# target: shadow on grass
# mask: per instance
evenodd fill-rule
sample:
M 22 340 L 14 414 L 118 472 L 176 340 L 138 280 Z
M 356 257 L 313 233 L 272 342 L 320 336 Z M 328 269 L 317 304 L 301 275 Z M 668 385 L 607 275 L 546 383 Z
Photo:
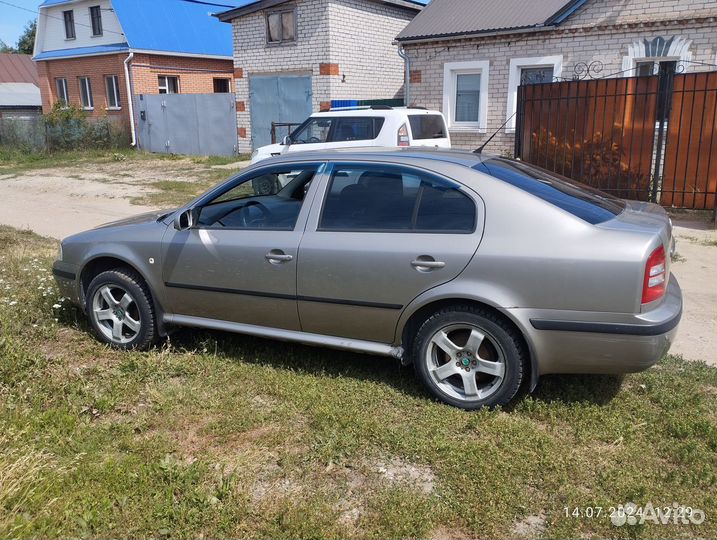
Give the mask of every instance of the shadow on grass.
M 174 349 L 191 351 L 205 350 L 232 360 L 328 377 L 350 377 L 361 380 L 379 382 L 389 385 L 402 392 L 412 395 L 418 395 L 431 399 L 430 395 L 419 382 L 410 366 L 405 367 L 396 359 L 291 343 L 223 332 L 186 329 L 179 329 L 171 335 L 171 344 Z M 547 403 L 558 402 L 569 403 L 576 402 L 606 405 L 618 394 L 624 376 L 600 375 L 549 375 L 541 378 L 537 387 L 531 395 L 532 399 Z M 511 411 L 529 394 L 523 390 L 506 410 Z

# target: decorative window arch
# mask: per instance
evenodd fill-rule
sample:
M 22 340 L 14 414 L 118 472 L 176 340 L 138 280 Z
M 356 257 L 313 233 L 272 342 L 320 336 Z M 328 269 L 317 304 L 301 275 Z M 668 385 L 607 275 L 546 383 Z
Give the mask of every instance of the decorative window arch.
M 684 62 L 683 66 L 692 60 L 692 52 L 689 50 L 693 40 L 680 36 L 674 36 L 667 38 L 661 36 L 657 36 L 651 40 L 646 39 L 636 40 L 628 47 L 628 54 L 623 56 L 622 69 L 625 72 L 635 69 L 638 62 L 668 60 L 677 60 L 678 62 Z

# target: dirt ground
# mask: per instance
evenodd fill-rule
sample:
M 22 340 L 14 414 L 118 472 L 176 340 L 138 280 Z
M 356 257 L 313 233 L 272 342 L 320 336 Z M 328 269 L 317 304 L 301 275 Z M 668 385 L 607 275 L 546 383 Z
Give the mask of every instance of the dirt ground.
M 39 234 L 59 239 L 69 235 L 108 222 L 158 208 L 135 203 L 149 198 L 162 182 L 206 182 L 207 174 L 221 176 L 222 170 L 236 168 L 237 164 L 228 166 L 219 165 L 208 167 L 184 158 L 171 161 L 146 159 L 141 161 L 114 162 L 99 164 L 83 164 L 77 167 L 61 167 L 0 176 L 0 224 L 31 230 Z M 671 268 L 683 288 L 685 309 L 677 338 L 670 351 L 690 360 L 702 360 L 712 365 L 717 365 L 717 236 L 712 222 L 686 217 L 674 217 L 678 256 Z

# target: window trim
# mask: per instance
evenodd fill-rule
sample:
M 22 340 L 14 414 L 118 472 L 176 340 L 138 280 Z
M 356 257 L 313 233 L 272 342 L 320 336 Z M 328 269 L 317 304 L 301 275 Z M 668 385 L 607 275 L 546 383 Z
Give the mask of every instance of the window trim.
M 119 77 L 116 75 L 105 75 L 105 89 L 107 101 L 107 106 L 106 110 L 114 111 L 118 111 L 122 109 L 119 85 Z M 114 97 L 117 105 L 111 105 L 110 100 L 109 88 L 108 88 L 107 84 L 109 80 L 113 80 L 112 87 Z
M 464 185 L 452 179 L 429 170 L 413 166 L 379 162 L 368 162 L 338 161 L 329 163 L 325 171 L 324 193 L 316 219 L 314 232 L 327 233 L 380 234 L 411 234 L 474 235 L 478 230 L 479 216 L 481 209 L 478 201 Z M 456 189 L 470 200 L 474 207 L 474 217 L 472 230 L 450 230 L 412 229 L 362 229 L 326 228 L 321 225 L 334 178 L 334 170 L 341 167 L 384 168 L 393 168 L 411 174 L 424 176 L 435 179 L 440 182 L 454 185 Z M 416 203 L 420 203 L 418 197 Z
M 67 108 L 69 105 L 69 89 L 66 77 L 59 77 L 55 79 L 55 89 L 57 96 L 57 102 L 64 102 L 63 108 Z M 62 82 L 62 89 L 65 96 L 60 96 L 60 88 L 59 83 Z
M 296 43 L 298 38 L 297 8 L 294 4 L 290 6 L 287 6 L 281 9 L 269 10 L 265 11 L 265 20 L 266 42 L 266 46 L 279 46 Z M 283 40 L 283 19 L 282 22 L 282 39 L 279 41 L 270 41 L 269 16 L 276 14 L 282 14 L 285 13 L 293 13 L 294 39 L 290 40 Z
M 164 75 L 160 74 L 158 77 L 158 92 L 162 95 L 161 89 L 164 88 L 167 90 L 169 89 L 168 80 L 170 78 L 176 79 L 176 86 L 177 92 L 171 92 L 165 91 L 164 94 L 169 94 L 173 93 L 180 94 L 181 92 L 180 81 L 180 77 L 177 75 Z M 160 79 L 165 78 L 166 87 L 160 84 Z
M 100 5 L 90 6 L 88 7 L 90 23 L 91 37 L 102 37 L 103 35 L 102 13 L 102 9 Z M 93 10 L 95 10 L 98 15 L 97 20 L 97 28 L 95 25 L 95 18 L 93 15 Z M 96 34 L 96 29 L 98 31 Z
M 448 124 L 447 129 L 455 131 L 476 131 L 481 134 L 487 132 L 487 119 L 489 96 L 488 92 L 490 63 L 489 59 L 463 62 L 444 62 L 443 103 L 443 111 Z M 457 74 L 477 74 L 481 76 L 479 92 L 479 113 L 477 122 L 455 121 L 455 99 L 457 88 Z
M 89 76 L 80 76 L 78 78 L 80 89 L 80 102 L 83 110 L 88 111 L 94 110 L 94 97 L 93 99 L 91 80 Z M 86 84 L 87 97 L 89 103 L 87 106 L 84 102 L 83 97 L 83 84 L 87 83 Z
M 76 40 L 76 27 L 74 17 L 74 10 L 70 9 L 71 10 L 63 10 L 63 19 L 65 34 L 65 40 Z M 68 13 L 69 15 L 69 20 L 71 32 L 72 36 L 68 35 Z
M 563 68 L 563 55 L 553 55 L 550 56 L 511 58 L 509 65 L 509 73 L 508 90 L 506 110 L 506 119 L 508 123 L 505 128 L 506 133 L 515 133 L 516 125 L 517 95 L 517 89 L 520 84 L 521 72 L 522 68 L 533 68 L 552 67 L 554 76 L 561 76 Z

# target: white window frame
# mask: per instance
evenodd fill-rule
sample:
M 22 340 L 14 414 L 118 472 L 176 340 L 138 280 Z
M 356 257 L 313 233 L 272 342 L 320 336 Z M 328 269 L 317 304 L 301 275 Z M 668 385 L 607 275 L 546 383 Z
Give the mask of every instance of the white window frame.
M 119 79 L 117 75 L 105 75 L 105 90 L 107 93 L 107 110 L 113 110 L 111 111 L 121 110 L 121 105 L 119 89 Z M 107 85 L 109 80 L 113 81 L 112 82 L 112 92 L 116 105 L 111 104 L 109 89 Z
M 83 110 L 89 111 L 94 110 L 94 101 L 92 91 L 92 87 L 90 77 L 86 76 L 79 77 L 80 93 L 80 100 Z M 83 98 L 83 85 L 86 85 L 86 93 L 88 100 L 88 104 L 85 104 Z
M 55 79 L 56 89 L 58 102 L 63 102 L 63 108 L 67 108 L 69 105 L 69 91 L 67 81 L 67 79 L 61 77 Z M 60 89 L 64 95 L 61 95 Z
M 448 62 L 444 64 L 443 103 L 443 111 L 448 123 L 448 129 L 454 131 L 476 131 L 484 134 L 487 130 L 489 71 L 490 63 L 487 59 L 478 61 L 456 62 Z M 458 74 L 480 74 L 481 78 L 480 83 L 479 107 L 478 122 L 455 121 L 455 100 Z
M 506 120 L 508 120 L 505 130 L 506 133 L 514 133 L 516 126 L 517 91 L 521 78 L 521 72 L 523 68 L 535 68 L 552 67 L 554 76 L 562 75 L 563 55 L 551 55 L 553 56 L 511 58 L 509 65 L 509 73 L 508 90 L 506 112 Z
M 158 91 L 165 90 L 164 94 L 174 93 L 169 91 L 169 87 L 168 80 L 170 78 L 176 79 L 176 92 L 177 94 L 181 93 L 180 82 L 180 78 L 175 75 L 158 75 Z M 161 82 L 162 79 L 164 79 L 164 86 Z

